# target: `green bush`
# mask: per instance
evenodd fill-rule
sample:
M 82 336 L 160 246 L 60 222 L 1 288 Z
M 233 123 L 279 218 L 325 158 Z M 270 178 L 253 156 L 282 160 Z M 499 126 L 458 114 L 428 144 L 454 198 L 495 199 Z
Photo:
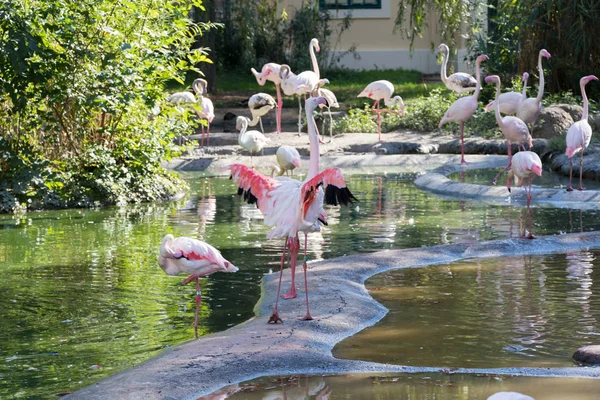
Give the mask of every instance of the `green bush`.
M 211 24 L 194 24 L 187 17 L 192 7 L 202 7 L 200 0 L 158 4 L 150 0 L 131 2 L 50 0 L 43 2 L 0 2 L 0 27 L 4 34 L 0 50 L 0 213 L 25 208 L 80 206 L 154 200 L 168 197 L 186 186 L 180 179 L 162 169 L 159 162 L 178 154 L 179 149 L 171 145 L 175 136 L 192 132 L 197 122 L 189 117 L 192 111 L 179 112 L 165 104 L 164 84 L 173 79 L 183 82 L 186 72 L 196 70 L 194 65 L 207 60 L 204 50 L 190 49 L 194 42 Z

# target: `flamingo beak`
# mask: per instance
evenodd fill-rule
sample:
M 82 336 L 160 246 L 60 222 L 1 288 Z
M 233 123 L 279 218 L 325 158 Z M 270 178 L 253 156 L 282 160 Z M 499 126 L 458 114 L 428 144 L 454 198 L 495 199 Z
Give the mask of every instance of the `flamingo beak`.
M 295 167 L 300 168 L 301 164 L 301 162 L 299 158 L 297 158 L 293 160 L 292 163 Z
M 542 167 L 538 165 L 534 165 L 531 167 L 531 171 L 535 173 L 537 176 L 541 176 L 542 174 Z

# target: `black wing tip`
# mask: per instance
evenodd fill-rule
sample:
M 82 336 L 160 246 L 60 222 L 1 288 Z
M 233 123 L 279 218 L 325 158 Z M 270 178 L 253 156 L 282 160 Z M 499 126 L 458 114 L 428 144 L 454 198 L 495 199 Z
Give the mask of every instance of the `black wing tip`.
M 340 188 L 333 185 L 328 185 L 325 191 L 325 204 L 337 206 L 338 204 L 342 205 L 347 206 L 353 202 L 358 201 L 353 195 L 347 187 Z

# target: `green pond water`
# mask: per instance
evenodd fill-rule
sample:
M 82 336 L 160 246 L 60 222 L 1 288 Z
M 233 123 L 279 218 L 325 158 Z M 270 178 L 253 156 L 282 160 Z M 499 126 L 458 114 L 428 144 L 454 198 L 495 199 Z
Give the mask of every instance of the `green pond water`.
M 115 208 L 35 212 L 22 215 L 0 215 L 0 389 L 0 398 L 52 398 L 59 393 L 73 391 L 151 358 L 166 348 L 193 339 L 194 288 L 179 285 L 183 278 L 168 277 L 158 266 L 156 260 L 161 239 L 167 233 L 197 237 L 219 248 L 224 256 L 240 268 L 237 274 L 216 274 L 202 280 L 203 298 L 199 327 L 201 335 L 223 330 L 248 319 L 260 294 L 260 281 L 264 274 L 277 269 L 282 242 L 265 240 L 266 229 L 258 209 L 241 201 L 232 182 L 227 179 L 189 175 L 191 194 L 185 201 L 147 204 Z M 486 206 L 465 202 L 445 201 L 414 188 L 411 175 L 352 175 L 347 183 L 360 202 L 350 208 L 328 208 L 330 225 L 323 232 L 309 236 L 309 259 L 322 259 L 364 252 L 503 238 L 518 236 L 523 208 Z M 531 211 L 537 235 L 596 230 L 600 227 L 598 212 L 534 207 Z
M 498 168 L 494 169 L 477 169 L 454 173 L 449 175 L 448 178 L 457 181 L 467 183 L 490 186 L 493 179 L 503 168 Z M 541 177 L 535 177 L 533 181 L 532 187 L 566 189 L 569 183 L 569 177 L 561 173 L 548 170 L 544 170 Z M 583 183 L 584 188 L 591 190 L 600 190 L 600 181 L 586 179 Z M 507 172 L 503 172 L 498 178 L 497 186 L 506 186 Z M 573 187 L 579 187 L 579 172 L 575 171 L 573 178 Z
M 374 376 L 364 375 L 324 376 L 288 376 L 264 378 L 226 387 L 208 396 L 202 397 L 197 400 L 334 400 L 338 399 L 349 400 L 484 400 L 494 393 L 504 391 L 514 391 L 531 396 L 538 400 L 597 400 L 599 396 L 599 384 L 597 380 L 590 379 L 523 377 L 512 377 L 488 375 L 449 375 L 437 373 L 419 373 L 415 374 L 390 374 Z
M 376 276 L 367 281 L 367 287 L 373 297 L 391 310 L 379 323 L 338 344 L 332 353 L 337 357 L 415 366 L 468 367 L 569 367 L 574 365 L 571 356 L 579 346 L 597 344 L 600 339 L 600 292 L 594 290 L 600 282 L 600 251 L 581 251 L 555 255 L 507 257 L 496 259 L 467 260 L 446 265 L 390 271 Z M 600 397 L 600 381 L 598 387 Z

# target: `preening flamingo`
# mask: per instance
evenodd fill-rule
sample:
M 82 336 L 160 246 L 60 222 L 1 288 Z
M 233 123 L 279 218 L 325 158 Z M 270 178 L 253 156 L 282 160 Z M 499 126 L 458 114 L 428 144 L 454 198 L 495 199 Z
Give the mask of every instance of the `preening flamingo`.
M 598 80 L 597 76 L 591 75 L 580 78 L 580 85 L 583 101 L 583 113 L 580 121 L 576 121 L 569 127 L 566 138 L 566 145 L 567 143 L 566 154 L 570 160 L 570 179 L 567 191 L 573 191 L 572 182 L 573 156 L 578 152 L 580 152 L 580 186 L 577 190 L 584 190 L 582 185 L 583 161 L 583 154 L 585 149 L 589 146 L 592 135 L 592 130 L 588 120 L 588 99 L 585 90 L 585 85 L 592 80 Z
M 264 93 L 257 93 L 250 97 L 248 101 L 248 107 L 252 115 L 253 119 L 249 122 L 249 126 L 254 126 L 258 123 L 260 123 L 261 131 L 264 135 L 264 131 L 261 117 L 267 114 L 272 109 L 277 107 L 277 104 L 273 98 L 273 97 L 268 94 Z
M 539 51 L 538 62 L 539 84 L 537 97 L 533 98 L 526 98 L 521 104 L 517 112 L 516 116 L 531 126 L 531 132 L 533 135 L 533 127 L 540 115 L 541 111 L 541 104 L 544 91 L 544 75 L 542 65 L 542 57 L 551 58 L 550 53 L 544 49 Z
M 276 153 L 277 165 L 273 166 L 271 176 L 273 176 L 274 172 L 277 171 L 279 177 L 288 171 L 292 171 L 301 165 L 301 159 L 299 153 L 295 147 L 284 145 L 279 147 Z
M 283 296 L 287 298 L 295 297 L 294 274 L 299 248 L 298 232 L 305 232 L 305 243 L 304 252 L 306 256 L 307 233 L 319 229 L 318 222 L 326 223 L 326 215 L 323 209 L 323 202 L 331 205 L 348 204 L 355 199 L 347 187 L 343 175 L 339 169 L 331 168 L 320 172 L 319 142 L 316 132 L 316 126 L 312 113 L 320 103 L 326 102 L 325 97 L 307 98 L 306 109 L 310 147 L 310 157 L 308 174 L 303 182 L 287 178 L 272 178 L 262 175 L 243 165 L 235 164 L 229 167 L 232 179 L 237 183 L 239 195 L 243 195 L 245 200 L 252 204 L 255 203 L 264 215 L 264 223 L 272 228 L 267 234 L 267 239 L 285 238 L 284 247 L 281 258 L 279 285 L 274 309 L 269 322 L 274 323 L 281 322 L 277 308 L 286 251 L 289 245 L 291 257 L 292 286 L 289 294 Z M 301 319 L 308 320 L 312 319 L 309 309 L 306 270 L 306 260 L 303 265 L 306 296 L 306 315 Z
M 192 87 L 195 94 L 186 91 L 173 93 L 168 99 L 169 102 L 176 105 L 185 104 L 200 104 L 201 108 L 201 111 L 195 108 L 194 109 L 199 119 L 203 120 L 203 119 L 207 120 L 207 144 L 208 146 L 210 126 L 214 118 L 214 107 L 212 101 L 203 95 L 206 95 L 207 81 L 201 78 L 198 78 L 193 81 Z M 204 126 L 202 123 L 201 127 L 202 131 L 201 142 L 202 147 L 204 144 Z
M 277 133 L 281 133 L 281 115 L 283 103 L 282 104 L 281 88 L 281 84 L 280 71 L 281 65 L 274 63 L 268 63 L 262 66 L 261 73 L 258 73 L 254 68 L 250 68 L 257 81 L 260 86 L 264 86 L 267 80 L 272 82 L 276 85 L 277 99 L 277 108 L 276 115 Z
M 199 285 L 199 277 L 206 276 L 218 271 L 227 272 L 237 272 L 238 268 L 222 257 L 221 253 L 212 246 L 199 240 L 187 237 L 182 237 L 174 238 L 172 234 L 167 234 L 162 241 L 158 261 L 159 266 L 169 275 L 177 275 L 181 273 L 191 274 L 183 282 L 184 285 L 194 280 L 196 281 L 196 309 L 194 327 L 196 339 L 198 336 L 198 313 L 201 300 L 201 293 Z
M 540 158 L 536 153 L 529 151 L 521 151 L 512 156 L 511 168 L 508 174 L 507 181 L 507 188 L 510 194 L 511 192 L 511 181 L 514 177 L 515 186 L 519 187 L 523 186 L 526 192 L 527 204 L 526 220 L 531 219 L 530 212 L 530 208 L 532 185 L 533 177 L 542 175 L 542 164 Z M 535 238 L 532 232 L 532 222 L 529 231 L 529 235 L 525 236 L 526 228 L 524 230 L 522 236 L 531 239 Z M 524 225 L 527 226 L 527 221 Z
M 381 141 L 381 113 L 391 113 L 404 115 L 405 107 L 403 100 L 400 96 L 395 96 L 392 98 L 394 91 L 394 87 L 392 83 L 386 80 L 378 80 L 367 85 L 367 87 L 356 97 L 366 97 L 375 100 L 375 102 L 372 107 L 372 112 L 377 113 L 378 129 L 378 140 Z M 390 107 L 394 107 L 398 104 L 399 111 L 387 110 L 380 110 L 380 100 L 383 100 L 386 106 Z
M 255 130 L 251 131 L 247 131 L 249 119 L 243 116 L 238 116 L 236 120 L 236 129 L 240 130 L 238 140 L 238 142 L 242 147 L 250 152 L 252 169 L 253 167 L 253 163 L 252 159 L 253 153 L 261 151 L 270 139 L 266 138 L 261 132 Z
M 461 156 L 461 164 L 467 164 L 464 158 L 464 123 L 473 116 L 477 109 L 478 105 L 478 98 L 481 87 L 481 77 L 480 66 L 481 62 L 489 58 L 485 55 L 479 55 L 476 60 L 476 87 L 473 95 L 460 98 L 455 101 L 449 108 L 442 118 L 439 124 L 440 129 L 446 122 L 456 122 L 460 124 Z
M 443 60 L 440 73 L 442 81 L 448 89 L 460 93 L 469 92 L 475 90 L 477 83 L 475 79 L 469 74 L 461 72 L 457 72 L 447 77 L 447 67 L 449 56 L 449 49 L 447 45 L 442 43 L 438 48 L 439 52 L 442 54 Z
M 516 114 L 519 108 L 522 103 L 526 98 L 526 85 L 529 75 L 526 71 L 522 77 L 522 93 L 514 92 L 507 92 L 500 94 L 499 99 L 499 109 L 502 114 L 508 115 L 512 115 Z M 485 112 L 494 111 L 498 100 L 492 100 L 485 108 Z
M 319 104 L 319 109 L 327 108 L 329 116 L 330 122 L 330 143 L 332 140 L 332 135 L 333 125 L 331 111 L 331 107 L 335 108 L 339 108 L 340 106 L 334 93 L 330 90 L 322 88 L 323 85 L 329 83 L 329 79 L 321 79 L 318 84 L 316 88 L 311 95 L 313 97 L 317 97 L 321 96 L 326 98 L 327 102 L 326 104 Z M 324 131 L 325 124 L 325 120 L 323 118 L 322 130 Z
M 533 397 L 516 392 L 498 392 L 488 397 L 487 400 L 535 400 Z
M 486 83 L 494 82 L 497 84 L 495 102 L 495 116 L 497 123 L 507 142 L 507 149 L 509 161 L 505 170 L 510 168 L 512 156 L 512 147 L 511 142 L 519 143 L 525 151 L 524 142 L 528 142 L 530 150 L 532 147 L 532 138 L 526 124 L 518 118 L 513 116 L 508 116 L 502 117 L 500 113 L 500 108 L 501 102 L 498 101 L 500 96 L 501 84 L 500 76 L 494 75 L 485 78 Z M 491 183 L 495 184 L 501 171 L 494 179 Z

